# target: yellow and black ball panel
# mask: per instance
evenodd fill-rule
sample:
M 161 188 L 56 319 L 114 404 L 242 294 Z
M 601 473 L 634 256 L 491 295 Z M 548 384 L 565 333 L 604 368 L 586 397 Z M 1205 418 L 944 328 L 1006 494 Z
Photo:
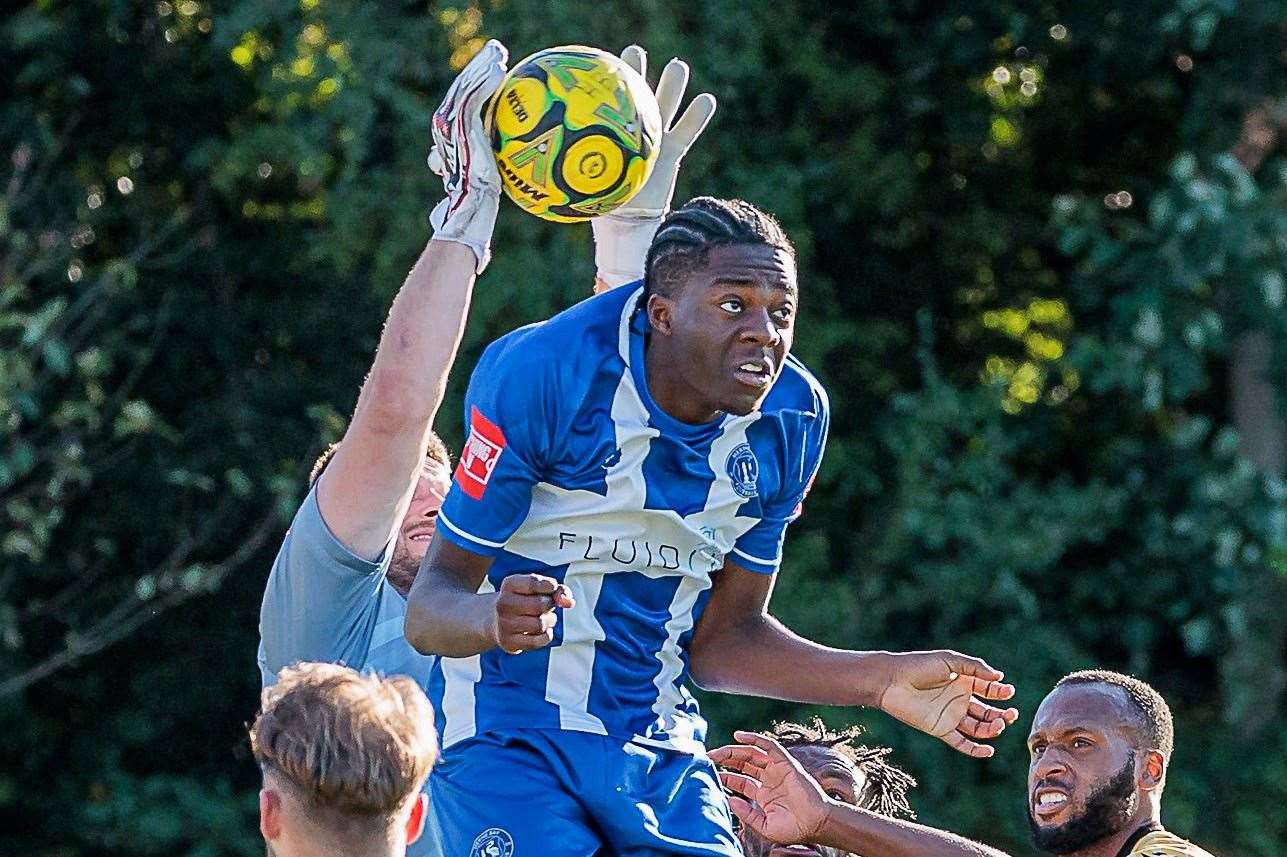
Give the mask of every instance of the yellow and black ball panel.
M 506 82 L 497 95 L 493 123 L 493 135 L 502 139 L 521 137 L 536 129 L 548 112 L 552 102 L 551 94 L 541 81 L 531 77 L 520 77 Z
M 592 48 L 573 46 L 539 52 L 516 65 L 507 76 L 492 103 L 489 119 L 493 145 L 506 194 L 524 209 L 540 217 L 569 223 L 608 212 L 627 201 L 646 181 L 655 161 L 661 121 L 654 97 L 641 77 L 618 57 Z
M 537 117 L 530 114 L 526 121 L 505 115 L 506 93 L 503 89 L 497 103 L 493 132 L 493 145 L 497 155 L 497 165 L 502 178 L 502 186 L 510 198 L 529 212 L 540 215 L 551 202 L 564 203 L 570 200 L 554 184 L 553 177 L 561 156 L 565 131 L 562 121 L 563 107 L 561 102 L 549 101 L 547 109 Z
M 565 149 L 561 159 L 560 170 L 563 183 L 573 192 L 582 196 L 597 196 L 617 185 L 625 174 L 625 155 L 618 144 L 610 138 L 597 132 L 580 138 Z

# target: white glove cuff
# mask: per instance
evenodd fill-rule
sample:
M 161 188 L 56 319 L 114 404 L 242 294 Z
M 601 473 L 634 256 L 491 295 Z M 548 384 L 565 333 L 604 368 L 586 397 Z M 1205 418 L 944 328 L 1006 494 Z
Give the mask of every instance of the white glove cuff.
M 663 219 L 659 212 L 655 217 L 631 218 L 609 215 L 593 220 L 597 277 L 612 288 L 643 278 L 647 253 L 655 234 Z
M 440 201 L 431 212 L 430 221 L 436 240 L 448 241 L 468 246 L 477 258 L 476 273 L 481 274 L 490 260 L 490 244 L 499 207 L 499 192 L 489 188 L 476 188 L 461 204 L 457 210 L 448 214 L 454 200 L 449 196 Z

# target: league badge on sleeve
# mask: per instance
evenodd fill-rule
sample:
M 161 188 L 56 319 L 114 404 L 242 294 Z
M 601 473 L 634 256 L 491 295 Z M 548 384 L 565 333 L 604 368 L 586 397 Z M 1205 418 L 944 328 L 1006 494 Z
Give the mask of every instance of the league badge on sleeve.
M 485 417 L 476 406 L 471 406 L 470 433 L 460 457 L 455 477 L 463 491 L 477 501 L 482 498 L 491 475 L 506 445 L 504 436 L 500 428 Z

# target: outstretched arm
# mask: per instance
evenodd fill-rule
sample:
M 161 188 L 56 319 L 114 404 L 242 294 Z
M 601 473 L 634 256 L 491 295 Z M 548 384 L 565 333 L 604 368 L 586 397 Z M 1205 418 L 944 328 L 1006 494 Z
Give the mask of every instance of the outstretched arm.
M 370 373 L 365 380 L 348 430 L 318 485 L 318 503 L 324 521 L 339 540 L 357 556 L 371 561 L 385 548 L 393 528 L 403 516 L 425 456 L 426 439 L 443 397 L 447 378 L 461 338 L 476 274 L 485 266 L 499 199 L 499 182 L 483 128 L 481 110 L 504 76 L 506 55 L 503 45 L 490 41 L 457 77 L 433 119 L 434 146 L 429 163 L 444 179 L 447 195 L 430 216 L 435 232 L 392 304 Z M 475 149 L 487 157 L 470 157 Z
M 736 816 L 759 835 L 776 843 L 822 845 L 860 854 L 879 854 L 885 857 L 1009 857 L 1003 852 L 945 831 L 910 822 L 886 817 L 827 797 L 819 786 L 776 740 L 762 734 L 738 731 L 734 738 L 744 743 L 711 750 L 710 759 L 725 769 L 720 772 L 721 782 L 730 794 L 730 807 Z
M 464 245 L 431 239 L 395 299 L 384 328 L 374 362 L 359 395 L 355 411 L 342 442 L 317 486 L 320 514 L 336 537 L 353 553 L 373 561 L 385 547 L 396 523 L 402 518 L 425 456 L 427 436 L 443 397 L 448 374 L 460 342 L 475 277 L 476 255 Z
M 827 647 L 797 636 L 767 612 L 775 575 L 754 573 L 728 560 L 715 577 L 711 597 L 695 631 L 690 650 L 690 670 L 695 681 L 706 689 L 819 704 L 875 706 L 905 723 L 933 735 L 959 751 L 980 758 L 993 756 L 994 748 L 978 742 L 995 737 L 1018 718 L 1015 709 L 1000 710 L 982 700 L 1006 700 L 1014 695 L 1014 687 L 1001 683 L 1002 675 L 981 660 L 949 651 L 902 653 L 849 651 Z

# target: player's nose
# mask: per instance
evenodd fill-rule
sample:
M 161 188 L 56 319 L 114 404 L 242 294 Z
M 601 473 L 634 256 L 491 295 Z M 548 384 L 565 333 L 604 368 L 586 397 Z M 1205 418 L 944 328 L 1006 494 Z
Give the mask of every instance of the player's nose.
M 781 333 L 767 309 L 761 307 L 748 312 L 743 316 L 746 320 L 741 332 L 742 341 L 750 343 L 760 344 L 770 347 L 775 347 L 781 342 Z
M 1067 773 L 1069 769 L 1066 758 L 1058 749 L 1050 748 L 1045 751 L 1035 765 L 1032 772 L 1034 783 L 1045 779 L 1060 776 Z

